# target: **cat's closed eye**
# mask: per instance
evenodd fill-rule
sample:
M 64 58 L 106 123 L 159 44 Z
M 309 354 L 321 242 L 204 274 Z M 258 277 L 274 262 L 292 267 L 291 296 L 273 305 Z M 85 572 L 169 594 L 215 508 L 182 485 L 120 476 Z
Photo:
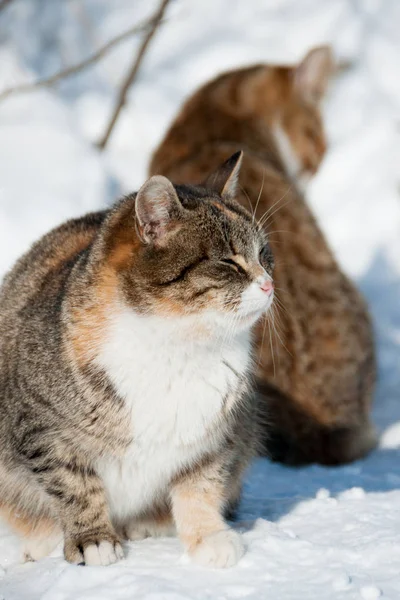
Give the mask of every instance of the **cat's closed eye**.
M 231 268 L 235 269 L 238 273 L 245 274 L 246 274 L 246 272 L 244 268 L 242 266 L 232 259 L 227 258 L 225 259 L 221 259 L 219 262 L 225 265 L 229 265 Z

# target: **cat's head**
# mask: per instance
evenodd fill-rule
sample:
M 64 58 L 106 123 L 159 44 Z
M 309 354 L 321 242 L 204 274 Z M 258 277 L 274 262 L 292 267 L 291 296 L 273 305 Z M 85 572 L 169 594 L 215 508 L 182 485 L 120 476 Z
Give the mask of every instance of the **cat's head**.
M 297 67 L 289 68 L 276 68 L 276 74 L 284 84 L 280 88 L 282 92 L 275 113 L 272 128 L 281 158 L 288 173 L 303 186 L 317 170 L 326 152 L 326 139 L 320 111 L 320 105 L 333 72 L 333 60 L 331 51 L 329 47 L 319 47 L 311 50 Z
M 228 96 L 234 108 L 240 107 L 244 116 L 256 116 L 261 125 L 260 131 L 263 132 L 262 123 L 268 123 L 268 133 L 272 133 L 278 153 L 288 175 L 303 187 L 316 172 L 324 156 L 326 149 L 325 133 L 320 110 L 320 106 L 333 72 L 333 62 L 332 53 L 329 47 L 323 46 L 312 49 L 296 67 L 261 65 L 234 72 L 239 81 L 239 93 Z
M 273 297 L 272 268 L 273 259 L 265 234 L 245 209 L 234 200 L 242 154 L 237 152 L 201 186 L 174 185 L 164 176 L 153 176 L 144 184 L 136 195 L 128 197 L 116 206 L 107 223 L 107 259 L 117 275 L 120 297 L 139 314 L 174 319 L 185 318 L 197 325 L 217 330 L 229 328 L 238 330 L 248 328 L 270 307 Z

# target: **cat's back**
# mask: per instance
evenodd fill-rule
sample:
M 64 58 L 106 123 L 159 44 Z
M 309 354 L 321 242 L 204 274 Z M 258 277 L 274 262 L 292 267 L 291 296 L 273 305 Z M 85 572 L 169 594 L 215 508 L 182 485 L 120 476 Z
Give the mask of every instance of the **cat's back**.
M 29 366 L 31 372 L 36 372 L 36 363 L 39 359 L 38 352 L 38 340 L 42 340 L 46 362 L 50 364 L 60 363 L 60 350 L 62 311 L 63 302 L 68 292 L 68 283 L 71 272 L 78 260 L 84 260 L 89 253 L 91 245 L 107 213 L 97 212 L 65 223 L 51 231 L 34 244 L 28 252 L 20 258 L 5 278 L 0 288 L 0 378 L 13 371 L 18 372 Z
M 207 153 L 224 148 L 223 160 L 238 148 L 258 152 L 268 159 L 274 167 L 280 168 L 280 161 L 275 152 L 273 137 L 269 129 L 270 116 L 275 113 L 275 104 L 279 102 L 280 96 L 285 94 L 289 70 L 283 67 L 272 67 L 266 64 L 258 64 L 251 66 L 233 70 L 222 74 L 205 84 L 186 100 L 175 119 L 166 133 L 163 141 L 156 149 L 151 159 L 149 172 L 155 174 L 177 171 L 178 181 L 198 183 L 198 178 L 184 179 L 180 174 L 181 170 L 189 169 L 195 162 L 202 173 L 209 173 L 218 163 L 220 156 L 209 159 L 199 157 L 207 145 Z
M 60 287 L 71 269 L 79 257 L 88 250 L 106 216 L 106 211 L 94 212 L 80 218 L 70 220 L 49 232 L 38 241 L 16 262 L 14 266 L 6 275 L 0 288 L 0 330 L 2 334 L 10 323 L 10 317 L 17 314 L 30 304 L 37 304 L 38 300 L 43 305 L 56 291 L 60 292 Z

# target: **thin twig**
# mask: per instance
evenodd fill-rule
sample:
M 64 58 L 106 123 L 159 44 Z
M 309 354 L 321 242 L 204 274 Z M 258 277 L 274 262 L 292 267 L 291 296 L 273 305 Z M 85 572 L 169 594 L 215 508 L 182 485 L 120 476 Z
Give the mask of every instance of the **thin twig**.
M 100 149 L 104 149 L 108 141 L 113 130 L 122 108 L 126 101 L 126 97 L 129 89 L 133 83 L 136 77 L 147 49 L 161 22 L 165 13 L 169 0 L 162 0 L 157 10 L 150 21 L 151 27 L 142 42 L 137 55 L 130 68 L 125 79 L 122 84 L 117 100 L 116 105 L 113 112 L 104 134 L 97 144 Z
M 0 93 L 0 101 L 12 95 L 17 94 L 27 93 L 42 87 L 50 87 L 60 80 L 64 79 L 83 70 L 100 59 L 114 47 L 135 34 L 146 30 L 153 27 L 154 16 L 140 24 L 130 28 L 117 36 L 108 42 L 93 54 L 81 62 L 58 72 L 48 78 L 40 79 L 31 83 L 27 83 L 8 88 L 4 90 Z M 0 10 L 2 5 L 0 3 Z

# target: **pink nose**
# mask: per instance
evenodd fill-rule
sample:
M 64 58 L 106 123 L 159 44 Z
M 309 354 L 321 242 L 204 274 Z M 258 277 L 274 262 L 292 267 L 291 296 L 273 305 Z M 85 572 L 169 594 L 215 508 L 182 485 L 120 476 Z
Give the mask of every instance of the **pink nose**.
M 261 290 L 268 294 L 271 294 L 274 288 L 274 285 L 272 281 L 267 279 L 260 285 Z

